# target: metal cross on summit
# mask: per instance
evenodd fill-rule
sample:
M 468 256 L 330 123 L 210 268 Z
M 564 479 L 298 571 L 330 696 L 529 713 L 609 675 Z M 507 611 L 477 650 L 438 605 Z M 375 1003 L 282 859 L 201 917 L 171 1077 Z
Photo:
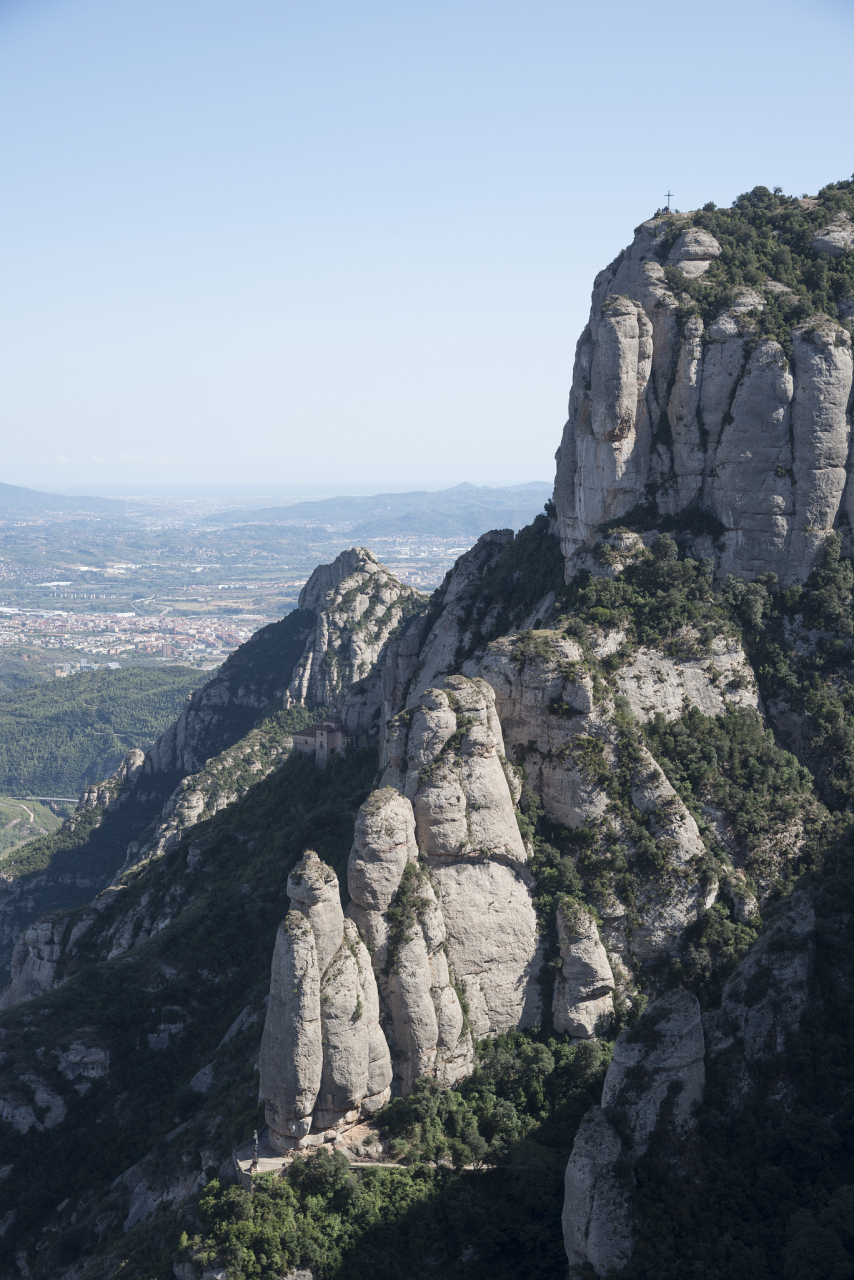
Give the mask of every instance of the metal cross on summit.
M 672 197 L 674 193 L 673 193 L 668 190 L 666 194 L 667 201 L 666 210 L 668 212 L 670 212 L 669 202 Z

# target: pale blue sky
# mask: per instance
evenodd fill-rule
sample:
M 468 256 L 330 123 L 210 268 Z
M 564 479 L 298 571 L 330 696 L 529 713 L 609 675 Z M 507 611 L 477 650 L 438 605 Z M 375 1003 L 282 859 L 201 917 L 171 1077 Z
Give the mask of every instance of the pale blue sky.
M 373 490 L 550 479 L 564 415 L 575 343 L 586 317 L 592 279 L 673 189 L 679 209 L 729 201 L 758 182 L 801 194 L 854 171 L 847 103 L 854 23 L 850 5 L 726 0 L 715 4 L 522 2 L 367 0 L 0 0 L 0 480 L 33 486 L 83 488 L 167 482 Z

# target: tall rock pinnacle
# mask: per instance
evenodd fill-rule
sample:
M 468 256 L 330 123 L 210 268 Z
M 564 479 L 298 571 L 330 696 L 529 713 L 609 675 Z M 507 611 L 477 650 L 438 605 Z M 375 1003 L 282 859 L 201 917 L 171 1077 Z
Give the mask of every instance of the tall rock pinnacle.
M 558 452 L 554 499 L 569 579 L 609 525 L 624 522 L 637 529 L 666 526 L 694 534 L 693 555 L 714 555 L 719 573 L 751 578 L 773 570 L 785 584 L 806 578 L 835 526 L 848 527 L 854 495 L 850 474 L 848 417 L 854 369 L 846 299 L 841 299 L 832 316 L 815 310 L 810 297 L 770 277 L 750 288 L 741 284 L 718 240 L 700 225 L 702 214 L 657 217 L 639 226 L 631 245 L 595 279 L 590 318 L 578 342 L 568 416 Z M 808 253 L 809 260 L 827 251 L 819 236 Z M 776 216 L 792 218 L 789 205 Z

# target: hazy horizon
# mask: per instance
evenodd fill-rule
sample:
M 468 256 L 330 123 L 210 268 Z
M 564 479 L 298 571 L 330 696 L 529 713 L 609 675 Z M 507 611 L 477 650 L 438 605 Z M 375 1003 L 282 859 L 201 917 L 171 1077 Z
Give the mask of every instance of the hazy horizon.
M 551 486 L 552 480 L 517 480 L 507 485 L 482 485 L 470 480 L 456 481 L 444 484 L 419 484 L 416 479 L 397 485 L 342 484 L 334 486 L 310 485 L 276 486 L 235 482 L 214 482 L 185 485 L 155 484 L 86 484 L 18 486 L 50 494 L 73 496 L 88 496 L 141 499 L 147 497 L 190 499 L 196 497 L 246 498 L 254 501 L 269 498 L 273 501 L 286 501 L 293 502 L 338 497 L 380 496 L 384 493 L 441 492 L 467 484 L 480 488 L 504 489 L 536 484 Z
M 848 175 L 854 166 L 844 129 L 816 128 L 812 113 L 794 104 L 825 100 L 828 84 L 844 84 L 854 13 L 836 0 L 815 0 L 808 13 L 792 0 L 723 1 L 713 10 L 688 9 L 672 0 L 592 6 L 558 0 L 457 0 L 420 8 L 376 0 L 299 6 L 272 0 L 8 0 L 0 5 L 0 152 L 5 194 L 0 209 L 0 479 L 27 487 L 92 493 L 165 483 L 300 485 L 308 490 L 377 492 L 471 481 L 501 488 L 522 474 L 550 477 L 565 415 L 575 344 L 586 320 L 592 280 L 672 191 L 677 209 L 724 204 L 759 183 L 799 195 Z

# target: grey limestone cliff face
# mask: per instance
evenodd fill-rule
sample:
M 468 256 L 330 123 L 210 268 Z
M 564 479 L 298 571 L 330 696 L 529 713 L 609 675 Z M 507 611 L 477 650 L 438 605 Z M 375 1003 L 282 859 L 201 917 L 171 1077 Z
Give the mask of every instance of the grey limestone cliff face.
M 67 821 L 72 830 L 85 810 L 100 807 L 104 809 L 113 808 L 124 802 L 145 764 L 145 755 L 140 749 L 132 749 L 122 760 L 109 779 L 85 788 L 75 811 Z
M 370 957 L 352 921 L 345 920 L 335 873 L 310 851 L 292 872 L 287 885 L 293 907 L 278 930 L 272 964 L 270 993 L 259 1060 L 260 1086 L 272 1142 L 283 1150 L 319 1144 L 388 1101 L 392 1074 L 388 1047 L 379 1024 L 379 1001 Z
M 336 706 L 345 690 L 369 674 L 401 619 L 427 605 L 415 590 L 399 582 L 368 550 L 356 548 L 341 553 L 331 564 L 318 566 L 300 594 L 298 608 L 278 623 L 263 629 L 232 655 L 210 682 L 190 696 L 183 712 L 145 754 L 138 784 L 143 790 L 157 774 L 185 775 L 199 772 L 208 760 L 238 742 L 266 712 L 278 705 Z M 377 695 L 367 708 L 361 707 L 362 718 L 373 716 L 381 699 L 379 673 L 374 673 Z M 359 721 L 360 697 L 355 693 L 352 719 Z
M 184 710 L 173 725 L 162 734 L 147 752 L 139 785 L 142 790 L 157 784 L 159 774 L 173 774 L 177 777 L 199 771 L 209 759 L 236 743 L 269 710 L 280 704 L 292 674 L 294 664 L 316 625 L 316 616 L 309 610 L 297 609 L 280 621 L 259 631 L 234 653 L 208 683 L 191 695 Z
M 285 761 L 290 751 L 288 736 L 271 721 L 252 730 L 239 741 L 206 761 L 204 768 L 182 778 L 163 806 L 159 818 L 143 839 L 129 844 L 125 861 L 111 881 L 115 887 L 128 871 L 176 847 L 183 836 L 196 824 L 210 818 L 247 794 L 250 788 L 265 778 Z
M 484 574 L 513 539 L 512 530 L 493 530 L 481 536 L 473 548 L 460 557 L 430 601 L 428 609 L 414 615 L 389 642 L 379 677 L 381 695 L 380 738 L 380 768 L 385 769 L 388 764 L 388 744 L 386 726 L 401 710 L 415 708 L 423 693 L 460 669 L 460 655 L 473 641 L 472 608 L 482 588 Z M 344 701 L 342 714 L 347 721 L 358 711 L 359 693 L 353 690 Z
M 840 257 L 854 247 L 854 228 L 848 215 L 841 211 L 827 226 L 819 231 L 813 239 L 812 244 L 813 251 L 817 253 L 826 253 L 832 257 Z
M 62 944 L 67 922 L 65 913 L 56 913 L 42 917 L 21 933 L 13 951 L 10 983 L 0 994 L 0 1009 L 7 1008 L 22 1001 L 34 998 L 53 987 L 57 963 L 62 953 Z
M 553 994 L 553 1023 L 555 1031 L 568 1033 L 575 1039 L 590 1039 L 594 1037 L 600 1018 L 606 1025 L 613 1012 L 614 976 L 595 921 L 590 913 L 580 903 L 566 902 L 557 907 L 556 918 L 561 967 L 556 976 Z
M 447 934 L 443 914 L 426 867 L 419 860 L 412 804 L 391 787 L 373 793 L 359 811 L 348 869 L 348 888 L 352 899 L 347 911 L 369 949 L 380 993 L 382 1021 L 391 1050 L 397 1090 L 406 1097 L 418 1076 L 431 1076 L 449 1088 L 472 1070 L 473 1045 L 449 971 L 446 949 Z M 393 923 L 387 914 L 391 906 L 406 914 Z
M 577 1133 L 565 1175 L 562 1221 L 565 1248 L 570 1266 L 575 1267 L 589 1263 L 599 1277 L 623 1268 L 630 1259 L 634 1246 L 634 1218 L 631 1201 L 634 1178 L 620 1138 L 598 1105 L 586 1114 Z
M 401 791 L 414 810 L 416 842 L 429 870 L 445 922 L 447 955 L 456 977 L 465 989 L 474 1034 L 479 1037 L 537 1023 L 541 1015 L 541 996 L 536 979 L 543 959 L 525 850 L 515 816 L 513 789 L 519 783 L 504 758 L 504 746 L 491 687 L 483 680 L 452 676 L 443 680 L 443 687 L 426 689 L 413 710 L 400 713 L 389 729 L 388 762 L 383 781 Z
M 458 671 L 460 650 L 464 649 L 469 639 L 468 617 L 473 599 L 481 591 L 484 570 L 513 539 L 512 530 L 492 530 L 481 536 L 475 546 L 458 561 L 445 583 L 441 595 L 441 611 L 425 638 L 409 676 L 407 706 L 414 706 L 425 690 L 439 683 L 443 677 Z
M 735 1109 L 752 1088 L 757 1068 L 774 1060 L 781 1061 L 786 1053 L 789 1036 L 797 1030 L 811 998 L 811 986 L 815 957 L 815 911 L 807 890 L 796 890 L 780 907 L 744 960 L 725 986 L 720 1009 L 708 1012 L 703 1019 L 711 1060 L 724 1068 L 729 1105 Z
M 679 1134 L 687 1134 L 693 1126 L 695 1110 L 702 1100 L 705 1086 L 705 1046 L 700 1007 L 696 997 L 683 990 L 673 990 L 648 1008 L 635 1029 L 618 1037 L 603 1089 L 602 1106 L 619 1112 L 630 1141 L 630 1150 L 634 1158 L 646 1152 L 652 1135 L 659 1123 L 664 1122 Z
M 589 322 L 578 343 L 568 417 L 558 454 L 554 497 L 569 580 L 600 536 L 601 525 L 623 518 L 640 505 L 670 516 L 699 508 L 720 520 L 724 530 L 717 554 L 719 571 L 748 578 L 773 570 L 785 584 L 806 578 L 840 514 L 851 515 L 848 411 L 852 394 L 852 340 L 844 326 L 822 314 L 793 329 L 791 360 L 773 338 L 754 341 L 752 319 L 779 286 L 770 280 L 766 289 L 735 291 L 734 300 L 705 328 L 699 315 L 679 322 L 680 298 L 668 282 L 658 254 L 671 222 L 655 218 L 639 226 L 632 245 L 595 280 Z M 672 247 L 666 261 L 687 277 L 698 278 L 721 251 L 713 237 L 699 228 L 686 228 Z M 851 235 L 848 224 L 827 231 L 824 253 Z
M 749 709 L 761 714 L 762 706 L 754 673 L 740 644 L 733 638 L 718 636 L 712 641 L 711 652 L 703 652 L 696 632 L 686 628 L 683 638 L 687 649 L 691 643 L 696 645 L 697 655 L 677 658 L 659 649 L 641 645 L 614 675 L 620 693 L 627 698 L 635 716 L 645 723 L 661 712 L 667 719 L 675 719 L 683 714 L 686 702 L 708 716 L 721 716 L 728 708 Z
M 589 1263 L 599 1277 L 624 1268 L 632 1255 L 636 1217 L 632 1202 L 634 1162 L 646 1152 L 654 1134 L 660 1142 L 661 1157 L 679 1167 L 696 1124 L 695 1113 L 703 1098 L 705 1083 L 705 1043 L 699 1005 L 694 995 L 675 989 L 649 1007 L 631 1032 L 623 1032 L 617 1039 L 604 1084 L 601 1107 L 591 1108 L 580 1125 L 566 1171 L 562 1222 L 566 1252 L 571 1267 Z
M 634 819 L 649 831 L 666 857 L 663 868 L 638 872 L 638 920 L 617 891 L 604 894 L 595 902 L 601 921 L 601 940 L 614 962 L 613 976 L 618 983 L 661 955 L 680 951 L 686 931 L 715 899 L 719 886 L 704 879 L 706 851 L 695 821 L 642 744 L 625 797 L 615 797 L 609 775 L 617 776 L 623 731 L 617 723 L 612 694 L 594 686 L 595 671 L 585 660 L 578 642 L 559 631 L 536 629 L 511 633 L 478 648 L 473 642 L 467 613 L 485 568 L 507 542 L 503 534 L 493 546 L 488 537 L 458 562 L 430 616 L 420 617 L 391 645 L 384 669 L 384 722 L 379 739 L 384 782 L 410 798 L 416 818 L 417 844 L 428 859 L 437 891 L 441 883 L 445 921 L 452 936 L 450 898 L 463 893 L 453 885 L 458 876 L 487 876 L 487 870 L 464 870 L 460 855 L 469 847 L 491 850 L 488 875 L 507 877 L 498 867 L 512 857 L 524 866 L 510 813 L 520 791 L 519 776 L 505 757 L 523 767 L 528 785 L 541 800 L 547 818 L 566 827 L 598 829 L 610 822 L 614 799 L 627 801 Z M 682 715 L 687 703 L 712 716 L 732 707 L 762 711 L 755 679 L 738 642 L 720 635 L 708 651 L 689 627 L 679 642 L 683 657 L 647 646 L 628 654 L 614 672 L 617 688 L 641 722 L 661 710 L 669 719 Z M 463 718 L 473 719 L 458 698 L 466 683 L 491 690 L 461 753 Z M 599 658 L 619 651 L 626 636 L 618 630 L 590 639 Z M 575 1034 L 588 1035 L 610 999 L 604 991 L 600 1010 L 588 1006 Z M 560 996 L 560 1019 L 588 998 L 568 990 Z M 624 555 L 647 554 L 640 538 L 630 534 Z M 548 618 L 553 607 L 546 598 L 531 614 Z M 495 748 L 482 750 L 475 743 L 479 734 L 490 736 Z M 487 881 L 482 887 L 487 903 L 497 898 Z M 445 670 L 456 665 L 465 681 Z M 425 686 L 428 670 L 435 681 Z
M 495 694 L 495 707 L 509 758 L 523 760 L 528 783 L 541 799 L 547 817 L 569 828 L 601 824 L 612 804 L 610 776 L 616 773 L 621 736 L 610 697 L 594 698 L 593 682 L 577 643 L 559 632 L 541 631 L 502 638 L 492 643 L 476 667 Z M 708 896 L 700 871 L 705 849 L 695 822 L 645 747 L 639 747 L 627 796 L 619 797 L 629 804 L 638 822 L 649 828 L 667 857 L 655 874 L 640 874 L 638 888 L 638 923 L 630 929 L 628 905 L 614 892 L 603 895 L 596 905 L 602 920 L 602 938 L 627 972 L 661 954 L 679 950 L 685 930 L 705 908 Z
M 317 622 L 293 671 L 284 700 L 284 706 L 346 706 L 346 723 L 352 732 L 364 731 L 382 701 L 381 675 L 374 667 L 399 624 L 414 612 L 426 610 L 426 600 L 412 588 L 401 583 L 366 548 L 355 548 L 341 553 L 332 564 L 318 566 L 300 593 L 299 608 L 316 616 Z

